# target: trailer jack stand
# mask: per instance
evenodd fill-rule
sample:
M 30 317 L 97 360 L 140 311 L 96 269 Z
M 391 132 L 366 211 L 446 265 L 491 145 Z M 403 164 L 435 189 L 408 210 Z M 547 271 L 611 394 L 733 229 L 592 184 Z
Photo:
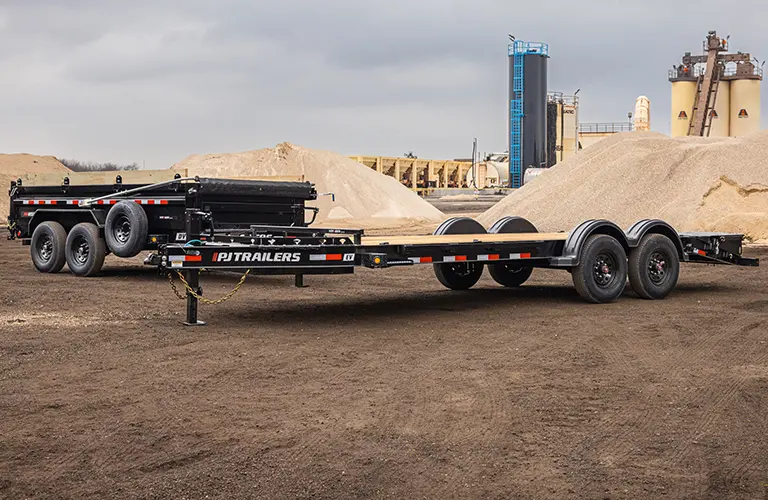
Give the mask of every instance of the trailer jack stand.
M 304 275 L 302 274 L 296 274 L 295 277 L 295 287 L 302 288 L 304 288 L 308 286 L 304 284 Z
M 186 326 L 203 326 L 207 324 L 202 321 L 198 320 L 198 298 L 193 295 L 188 289 L 187 291 L 187 302 L 186 321 L 182 323 Z M 202 295 L 202 289 L 199 285 L 199 270 L 185 270 L 186 277 L 185 278 L 188 283 L 190 288 L 194 289 L 198 295 Z

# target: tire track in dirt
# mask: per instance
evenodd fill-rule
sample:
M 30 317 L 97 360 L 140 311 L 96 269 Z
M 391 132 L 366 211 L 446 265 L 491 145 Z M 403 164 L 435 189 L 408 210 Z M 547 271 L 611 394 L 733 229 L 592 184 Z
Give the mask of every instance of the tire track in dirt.
M 296 468 L 305 468 L 316 462 L 317 457 L 324 455 L 329 447 L 329 440 L 348 431 L 345 422 L 349 422 L 351 409 L 349 404 L 338 404 L 331 407 L 308 407 L 300 409 L 305 415 L 303 428 L 296 426 L 284 429 L 272 438 L 262 442 L 262 452 L 279 451 L 281 462 Z M 287 397 L 286 390 L 298 398 L 306 398 L 311 401 L 320 394 L 339 392 L 342 401 L 349 396 L 343 391 L 347 381 L 352 378 L 362 358 L 356 349 L 350 348 L 344 352 L 335 352 L 322 361 L 321 365 L 313 370 L 314 376 L 309 378 L 307 385 L 292 388 L 290 382 L 274 397 Z M 285 361 L 285 369 L 293 370 L 301 363 L 294 361 Z M 296 345 L 294 355 L 298 358 L 304 357 L 302 345 Z M 344 408 L 336 414 L 332 411 L 339 408 Z M 295 372 L 291 371 L 290 376 L 297 376 Z M 362 406 L 358 412 L 364 413 Z M 296 394 L 298 389 L 302 394 Z
M 461 449 L 472 454 L 474 462 L 486 466 L 491 459 L 496 443 L 501 442 L 510 421 L 510 408 L 507 393 L 504 389 L 505 385 L 501 380 L 498 372 L 477 370 L 471 373 L 471 384 L 467 384 L 476 389 L 474 403 L 466 413 L 474 420 L 474 425 L 468 426 L 474 432 L 467 432 L 467 426 L 455 426 L 453 431 L 448 438 Z M 465 417 L 453 420 L 458 422 L 466 421 Z M 463 484 L 454 484 L 454 486 L 463 487 Z
M 600 422 L 595 437 L 588 440 L 581 448 L 582 453 L 591 449 L 596 450 L 598 445 L 602 456 L 609 457 L 615 464 L 626 460 L 634 453 L 638 438 L 649 434 L 660 418 L 664 417 L 666 409 L 652 404 L 646 399 L 642 410 L 636 407 L 631 410 L 625 410 L 606 422 Z M 646 362 L 650 362 L 649 368 L 667 380 L 673 381 L 678 380 L 687 366 L 698 366 L 707 355 L 721 345 L 734 345 L 733 339 L 739 332 L 733 328 L 728 331 L 723 331 L 718 328 L 708 328 L 703 336 L 698 333 L 702 330 L 676 321 L 672 327 L 677 331 L 682 331 L 686 337 L 693 336 L 696 340 L 692 346 L 680 349 L 676 356 L 655 361 L 646 358 Z M 718 386 L 720 381 L 709 379 L 705 387 Z M 733 357 L 738 357 L 742 351 L 728 353 Z M 607 441 L 599 442 L 606 436 L 610 436 Z
M 636 443 L 636 437 L 646 434 L 648 430 L 653 424 L 656 411 L 652 405 L 646 404 L 641 407 L 635 407 L 630 410 L 624 409 L 608 420 L 602 420 L 597 423 L 597 428 L 592 437 L 588 439 L 580 449 L 581 454 L 600 449 L 600 461 L 606 460 L 614 463 L 618 463 L 627 459 L 635 450 L 632 446 Z M 603 338 L 601 343 L 596 345 L 613 363 L 610 376 L 614 377 L 614 367 L 619 367 L 618 376 L 636 376 L 637 372 L 656 368 L 653 372 L 660 372 L 666 361 L 654 359 L 644 355 L 637 359 L 638 363 L 632 364 L 628 360 L 624 352 L 636 352 L 629 343 L 626 334 Z M 666 362 L 679 368 L 679 364 L 675 358 Z M 680 324 L 676 324 L 676 328 L 691 331 Z M 676 375 L 676 371 L 672 370 L 672 376 Z
M 695 440 L 713 425 L 714 421 L 721 417 L 720 412 L 728 403 L 743 387 L 752 377 L 737 370 L 729 373 L 731 380 L 724 386 L 721 379 L 710 377 L 709 382 L 699 389 L 688 395 L 686 403 L 690 403 L 696 399 L 712 402 L 696 427 L 690 434 L 689 442 Z M 763 363 L 768 357 L 766 353 L 761 354 L 757 353 L 758 347 L 745 345 L 731 352 L 729 359 L 742 360 L 748 359 L 752 362 Z M 730 337 L 753 330 L 754 324 L 734 328 L 734 333 Z M 681 460 L 683 453 L 679 452 L 669 458 L 677 462 Z
M 732 379 L 723 389 L 721 384 L 714 384 L 704 396 L 704 401 L 712 401 L 705 410 L 703 417 L 695 428 L 691 430 L 679 440 L 681 444 L 669 458 L 672 463 L 679 463 L 692 454 L 693 449 L 713 431 L 724 417 L 723 413 L 726 408 L 730 408 L 740 415 L 750 415 L 761 420 L 760 426 L 764 431 L 766 418 L 763 414 L 757 411 L 750 412 L 742 403 L 742 411 L 735 411 L 734 400 L 745 388 L 749 382 L 756 378 L 752 375 L 735 369 L 731 375 Z M 739 483 L 750 471 L 758 469 L 764 461 L 765 457 L 759 454 L 759 449 L 757 453 L 739 453 L 729 461 L 727 467 L 721 471 L 723 486 L 728 488 Z M 768 362 L 768 353 L 755 357 L 753 362 L 762 365 Z
M 622 449 L 618 443 L 626 444 L 633 442 L 632 438 L 638 433 L 640 427 L 651 419 L 651 408 L 648 404 L 641 408 L 637 407 L 630 412 L 625 410 L 618 413 L 615 419 L 597 421 L 597 429 L 592 439 L 581 449 L 581 453 L 594 450 L 596 445 L 603 439 L 608 438 L 608 446 L 603 445 L 603 451 L 600 455 L 600 461 L 607 460 L 614 463 L 624 460 L 634 450 L 627 448 Z M 620 380 L 624 377 L 636 377 L 638 372 L 651 365 L 651 361 L 645 357 L 637 359 L 638 363 L 632 364 L 625 353 L 635 351 L 629 344 L 625 336 L 614 336 L 609 338 L 605 338 L 596 346 L 606 357 L 611 363 L 611 375 L 616 380 Z
M 168 471 L 172 469 L 189 465 L 206 459 L 214 454 L 213 451 L 207 449 L 191 452 L 174 454 L 161 460 L 156 460 L 139 467 L 140 471 L 145 473 L 162 472 Z
M 687 393 L 685 399 L 678 404 L 682 406 L 689 406 L 700 401 L 704 402 L 704 407 L 695 427 L 676 440 L 677 445 L 664 458 L 667 463 L 680 464 L 686 460 L 695 457 L 699 442 L 703 440 L 723 417 L 723 411 L 732 404 L 735 397 L 742 392 L 752 377 L 737 370 L 732 370 L 721 377 L 709 377 L 706 384 Z M 738 363 L 748 360 L 752 363 L 764 364 L 768 359 L 768 353 L 760 352 L 761 348 L 752 343 L 738 342 L 742 336 L 761 327 L 760 323 L 740 321 L 731 325 L 715 345 L 719 346 L 724 344 L 738 347 L 732 350 L 718 349 L 729 354 L 726 359 Z M 723 484 L 734 484 L 732 477 L 742 478 L 746 471 L 757 466 L 757 457 L 753 458 L 750 454 L 741 453 L 737 458 L 730 461 L 727 469 L 719 471 L 718 475 Z
M 127 446 L 108 446 L 109 440 L 127 426 L 121 422 L 114 427 L 110 428 L 108 432 L 100 432 L 97 438 L 91 438 L 86 445 L 75 447 L 80 450 L 71 452 L 67 449 L 58 453 L 50 460 L 46 460 L 40 468 L 40 473 L 45 482 L 56 481 L 73 470 L 84 469 L 101 472 L 106 469 L 108 464 L 124 462 L 127 457 L 139 456 L 139 448 L 135 440 L 131 440 Z
M 455 467 L 461 462 L 461 469 L 449 474 L 437 489 L 444 498 L 465 488 L 466 484 L 475 480 L 462 469 L 468 468 L 473 469 L 478 465 L 483 466 L 487 465 L 493 454 L 494 444 L 500 442 L 504 430 L 508 421 L 504 395 L 497 378 L 492 373 L 480 371 L 471 374 L 470 381 L 464 377 L 458 382 L 463 387 L 471 388 L 459 393 L 463 395 L 471 392 L 471 399 L 456 419 L 449 415 L 450 425 L 444 441 L 447 449 L 451 451 L 451 455 L 462 454 L 464 458 L 455 460 L 449 459 L 447 465 Z M 445 408 L 445 396 L 436 402 Z M 467 420 L 473 420 L 472 424 L 466 425 Z M 425 423 L 430 423 L 428 419 Z M 446 411 L 451 412 L 450 408 Z
M 503 442 L 510 416 L 506 387 L 508 379 L 500 377 L 501 372 L 495 369 L 487 370 L 477 365 L 477 360 L 469 359 L 466 370 L 451 373 L 446 377 L 435 378 L 435 374 L 445 373 L 442 357 L 438 353 L 431 362 L 422 363 L 417 369 L 402 377 L 390 399 L 397 398 L 396 404 L 385 402 L 375 416 L 379 428 L 400 442 L 404 441 L 430 469 L 441 472 L 446 468 L 451 469 L 461 464 L 460 470 L 451 470 L 444 476 L 436 476 L 431 490 L 432 494 L 449 497 L 457 491 L 462 491 L 467 483 L 474 481 L 474 476 L 468 476 L 462 471 L 466 468 L 474 469 L 475 465 L 486 466 L 493 461 L 494 452 L 499 442 Z M 386 412 L 393 407 L 422 409 L 415 411 Z M 471 425 L 467 425 L 468 420 L 474 421 Z

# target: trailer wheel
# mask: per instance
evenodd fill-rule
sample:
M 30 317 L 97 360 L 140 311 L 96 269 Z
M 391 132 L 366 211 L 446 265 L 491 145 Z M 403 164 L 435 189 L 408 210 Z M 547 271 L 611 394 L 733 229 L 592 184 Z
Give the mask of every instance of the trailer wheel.
M 483 267 L 482 263 L 473 262 L 468 263 L 460 263 L 434 264 L 434 271 L 437 278 L 442 285 L 453 290 L 465 290 L 470 288 L 477 283 L 482 275 Z
M 441 284 L 446 287 L 453 290 L 465 290 L 470 288 L 478 282 L 482 275 L 484 266 L 479 262 L 452 262 L 450 263 L 437 263 L 433 264 L 434 273 Z M 435 230 L 434 234 L 439 235 L 462 234 L 485 234 L 487 231 L 480 223 L 473 219 L 465 217 L 455 217 L 445 221 Z
M 72 228 L 68 235 L 66 240 L 65 253 L 68 267 L 72 273 L 78 276 L 92 276 L 98 273 L 101 269 L 103 265 L 106 253 L 106 247 L 105 242 L 99 233 L 98 227 L 92 223 L 79 223 Z
M 488 271 L 492 278 L 499 284 L 506 287 L 518 287 L 527 281 L 530 277 L 533 271 L 533 266 L 524 266 L 517 263 L 507 261 L 487 264 Z M 534 225 L 525 218 L 514 216 L 510 216 L 500 219 L 490 227 L 489 233 L 496 234 L 531 233 L 537 233 L 538 231 Z
M 36 269 L 41 272 L 48 273 L 57 273 L 62 269 L 65 263 L 65 246 L 67 235 L 66 231 L 60 223 L 53 221 L 47 221 L 38 225 L 35 229 L 32 235 L 30 247 L 31 259 Z
M 529 266 L 524 266 L 510 262 L 502 262 L 487 265 L 488 269 L 490 275 L 497 283 L 506 287 L 518 287 L 527 281 L 530 277 L 533 271 L 533 267 Z
M 628 270 L 626 251 L 619 241 L 610 236 L 598 234 L 589 237 L 583 245 L 580 255 L 579 263 L 572 271 L 573 282 L 579 294 L 588 301 L 594 303 L 605 303 L 614 301 L 620 296 L 626 285 Z
M 132 201 L 124 200 L 114 205 L 107 214 L 104 230 L 107 248 L 115 255 L 121 257 L 132 257 L 137 255 L 144 249 L 148 235 L 148 220 L 145 210 L 138 204 Z
M 680 269 L 680 262 L 677 249 L 672 241 L 666 236 L 659 234 L 650 234 L 643 238 L 639 245 L 630 252 L 629 259 L 629 277 L 631 286 L 640 297 L 646 299 L 663 299 L 673 290 L 677 283 Z

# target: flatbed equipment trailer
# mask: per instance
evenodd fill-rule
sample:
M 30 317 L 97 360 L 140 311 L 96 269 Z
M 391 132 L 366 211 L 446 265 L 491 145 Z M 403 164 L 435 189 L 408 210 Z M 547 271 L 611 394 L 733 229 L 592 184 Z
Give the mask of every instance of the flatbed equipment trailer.
M 519 287 L 529 278 L 534 267 L 569 270 L 578 293 L 587 301 L 594 303 L 612 302 L 622 294 L 628 281 L 637 294 L 644 299 L 663 299 L 673 290 L 677 282 L 682 262 L 722 265 L 759 266 L 759 260 L 742 257 L 743 234 L 700 232 L 679 233 L 665 221 L 648 219 L 639 221 L 625 231 L 609 220 L 587 220 L 568 233 L 539 233 L 532 223 L 523 218 L 511 216 L 500 219 L 487 230 L 472 218 L 459 217 L 446 220 L 430 235 L 365 237 L 363 230 L 254 224 L 246 231 L 217 230 L 204 242 L 197 237 L 208 215 L 198 206 L 187 208 L 187 243 L 165 243 L 146 258 L 145 264 L 155 266 L 173 280 L 174 275 L 184 282 L 187 303 L 186 325 L 203 325 L 198 319 L 198 300 L 204 300 L 199 282 L 200 270 L 236 270 L 265 275 L 295 275 L 296 286 L 303 286 L 303 276 L 317 274 L 352 274 L 356 267 L 379 269 L 430 263 L 439 282 L 452 290 L 467 290 L 477 283 L 486 268 L 497 283 L 509 287 Z

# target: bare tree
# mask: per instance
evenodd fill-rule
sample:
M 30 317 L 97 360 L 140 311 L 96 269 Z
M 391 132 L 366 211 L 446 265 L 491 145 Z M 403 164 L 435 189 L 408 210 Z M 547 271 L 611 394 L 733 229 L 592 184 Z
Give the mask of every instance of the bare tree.
M 62 164 L 71 170 L 77 172 L 113 171 L 128 170 L 138 170 L 140 166 L 136 163 L 125 165 L 120 165 L 109 162 L 102 163 L 92 162 L 86 162 L 70 159 L 58 159 Z

